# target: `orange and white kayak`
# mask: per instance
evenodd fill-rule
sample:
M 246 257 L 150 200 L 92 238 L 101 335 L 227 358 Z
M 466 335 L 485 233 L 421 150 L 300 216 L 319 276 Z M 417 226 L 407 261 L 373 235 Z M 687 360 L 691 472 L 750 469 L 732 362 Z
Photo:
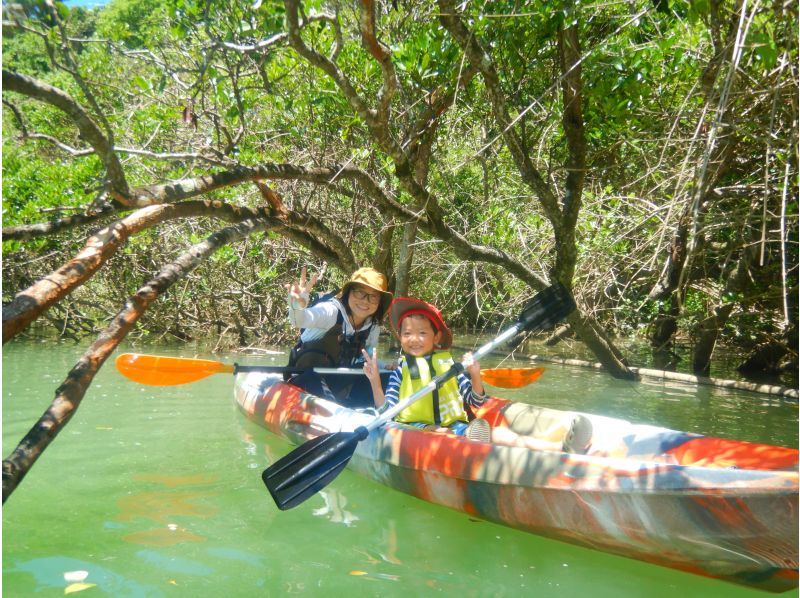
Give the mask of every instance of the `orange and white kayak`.
M 368 438 L 359 443 L 347 467 L 361 475 L 413 496 L 513 528 L 663 566 L 777 592 L 798 587 L 798 451 L 794 449 L 705 436 L 590 414 L 544 409 L 490 397 L 477 415 L 494 426 L 550 440 L 564 434 L 577 415 L 590 422 L 591 440 L 585 455 L 500 445 L 447 434 L 439 434 L 393 422 L 371 431 Z M 235 398 L 245 416 L 297 445 L 329 432 L 350 431 L 373 420 L 374 414 L 351 410 L 285 383 L 280 375 L 248 372 L 236 374 Z

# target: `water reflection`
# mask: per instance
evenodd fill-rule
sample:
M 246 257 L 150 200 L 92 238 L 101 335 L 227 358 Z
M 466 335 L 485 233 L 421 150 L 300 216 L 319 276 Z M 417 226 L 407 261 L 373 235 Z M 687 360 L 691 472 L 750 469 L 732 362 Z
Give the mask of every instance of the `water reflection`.
M 145 597 L 163 596 L 163 594 L 155 588 L 119 574 L 108 568 L 98 565 L 94 562 L 57 555 L 23 561 L 16 561 L 9 564 L 4 561 L 4 574 L 18 574 L 23 573 L 31 576 L 35 584 L 35 592 L 41 592 L 53 589 L 67 593 L 68 589 L 72 588 L 69 593 L 96 587 L 105 593 L 116 596 Z M 71 580 L 69 575 L 77 571 L 86 572 L 80 581 Z
M 160 474 L 137 474 L 132 477 L 137 481 L 147 481 L 164 486 L 167 490 L 140 492 L 119 498 L 117 504 L 120 512 L 114 520 L 124 522 L 140 519 L 147 519 L 162 525 L 154 528 L 132 532 L 121 537 L 126 542 L 154 546 L 170 546 L 186 542 L 202 542 L 207 539 L 174 522 L 175 518 L 190 517 L 207 518 L 216 514 L 218 509 L 203 502 L 195 502 L 202 498 L 213 496 L 215 492 L 200 490 L 177 491 L 173 489 L 183 486 L 208 486 L 217 478 L 204 474 L 181 476 L 171 476 Z
M 324 502 L 324 506 L 320 508 L 313 510 L 312 514 L 317 517 L 324 517 L 333 523 L 341 523 L 349 527 L 355 524 L 359 518 L 346 509 L 347 500 L 342 493 L 332 488 L 318 492 Z

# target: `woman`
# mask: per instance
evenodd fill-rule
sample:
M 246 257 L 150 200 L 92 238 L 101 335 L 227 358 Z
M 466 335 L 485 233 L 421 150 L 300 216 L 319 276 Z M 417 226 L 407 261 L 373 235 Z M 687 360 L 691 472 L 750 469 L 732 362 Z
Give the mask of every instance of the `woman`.
M 310 292 L 318 278 L 317 273 L 306 281 L 306 268 L 302 269 L 300 282 L 286 285 L 289 293 L 289 319 L 291 324 L 301 330 L 299 342 L 291 351 L 289 365 L 299 367 L 361 367 L 363 362 L 362 351 L 366 350 L 370 355 L 376 349 L 381 328 L 380 323 L 392 299 L 386 276 L 372 268 L 361 268 L 354 272 L 337 295 L 331 294 L 322 297 L 314 303 L 310 303 Z M 309 392 L 346 402 L 348 406 L 372 406 L 369 383 L 362 376 L 355 380 L 350 376 L 330 376 L 323 380 L 307 373 L 291 381 Z

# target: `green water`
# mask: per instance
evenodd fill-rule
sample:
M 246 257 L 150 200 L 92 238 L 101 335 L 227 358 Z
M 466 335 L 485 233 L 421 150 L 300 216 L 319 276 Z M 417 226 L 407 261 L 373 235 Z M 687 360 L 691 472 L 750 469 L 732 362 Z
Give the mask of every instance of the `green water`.
M 231 376 L 218 375 L 181 387 L 142 387 L 124 379 L 109 365 L 99 374 L 74 417 L 3 507 L 3 589 L 6 596 L 63 596 L 68 588 L 81 596 L 311 596 L 541 596 L 576 597 L 700 596 L 705 597 L 767 596 L 761 592 L 545 539 L 475 519 L 393 491 L 345 471 L 326 490 L 290 512 L 277 511 L 260 479 L 261 470 L 290 449 L 289 445 L 243 419 L 233 404 Z M 555 407 L 578 409 L 681 429 L 786 446 L 798 445 L 798 404 L 758 394 L 667 384 L 639 384 L 617 381 L 593 371 L 549 365 L 542 379 L 526 389 L 502 393 L 507 397 Z M 50 343 L 12 343 L 3 349 L 3 453 L 5 457 L 44 410 L 83 347 Z M 196 356 L 188 349 L 128 348 L 140 352 Z M 242 358 L 243 363 L 283 364 L 284 358 Z

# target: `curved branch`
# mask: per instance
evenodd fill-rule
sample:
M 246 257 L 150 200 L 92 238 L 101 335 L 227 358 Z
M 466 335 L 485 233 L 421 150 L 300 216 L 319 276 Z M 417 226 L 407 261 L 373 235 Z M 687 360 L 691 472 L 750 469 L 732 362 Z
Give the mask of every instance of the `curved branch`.
M 362 42 L 364 48 L 379 62 L 383 76 L 383 84 L 377 95 L 378 103 L 376 114 L 377 121 L 388 128 L 390 106 L 397 89 L 397 78 L 389 49 L 377 39 L 375 31 L 376 11 L 376 5 L 374 0 L 362 0 L 361 24 Z
M 316 255 L 329 262 L 337 264 L 345 271 L 355 270 L 355 260 L 350 250 L 341 251 L 342 243 L 322 225 L 316 227 L 309 224 L 309 217 L 292 212 L 287 215 L 276 214 L 272 208 L 242 208 L 214 201 L 193 201 L 174 204 L 164 204 L 145 207 L 102 229 L 88 239 L 83 249 L 70 261 L 17 294 L 9 304 L 3 307 L 3 345 L 23 330 L 47 310 L 92 277 L 125 243 L 131 235 L 170 219 L 203 216 L 213 217 L 232 222 L 240 222 L 247 219 L 262 219 L 283 235 L 306 247 Z M 328 236 L 320 236 L 325 230 Z
M 53 234 L 82 225 L 94 222 L 107 215 L 116 211 L 111 205 L 105 205 L 98 211 L 91 213 L 83 213 L 74 215 L 43 223 L 39 223 L 28 225 L 6 227 L 2 229 L 3 240 L 12 240 L 25 241 L 36 238 Z
M 59 89 L 25 75 L 2 69 L 2 83 L 4 90 L 14 91 L 50 104 L 66 113 L 75 123 L 84 139 L 91 145 L 102 161 L 106 169 L 111 186 L 111 194 L 124 205 L 128 205 L 128 185 L 120 162 L 114 151 L 113 146 L 90 116 L 70 95 Z
M 3 462 L 3 504 L 8 499 L 37 460 L 75 413 L 95 376 L 106 360 L 134 326 L 146 309 L 175 283 L 197 267 L 201 262 L 223 246 L 267 227 L 267 221 L 249 220 L 216 232 L 181 255 L 178 259 L 162 268 L 160 272 L 130 297 L 118 314 L 81 357 L 56 391 L 53 402 L 13 451 Z
M 29 134 L 28 133 L 25 121 L 19 108 L 14 104 L 10 102 L 3 98 L 2 103 L 8 107 L 13 113 L 21 132 L 22 136 L 25 137 Z
M 233 169 L 191 179 L 184 179 L 170 183 L 139 187 L 131 191 L 131 198 L 137 207 L 142 207 L 187 199 L 221 188 L 262 179 L 281 180 L 296 180 L 330 186 L 340 179 L 354 180 L 374 200 L 394 216 L 407 220 L 419 220 L 420 215 L 391 198 L 367 172 L 354 167 L 318 167 L 310 168 L 288 164 L 268 163 L 252 167 L 241 166 Z

